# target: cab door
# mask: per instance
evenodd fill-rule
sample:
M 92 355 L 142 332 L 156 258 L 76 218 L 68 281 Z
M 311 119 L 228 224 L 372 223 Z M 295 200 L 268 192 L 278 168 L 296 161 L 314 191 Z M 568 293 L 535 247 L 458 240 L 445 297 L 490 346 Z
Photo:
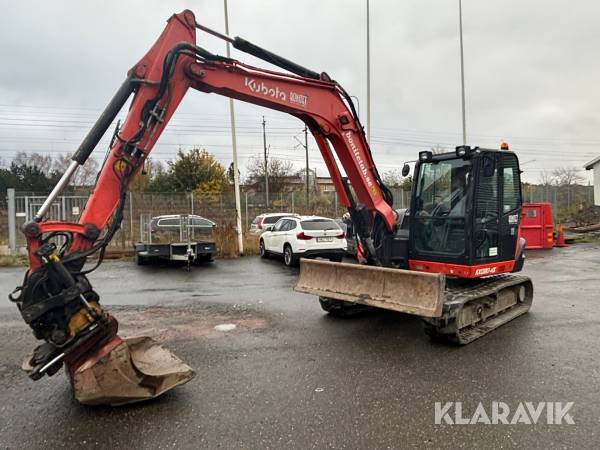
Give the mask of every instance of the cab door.
M 505 153 L 501 155 L 502 167 L 502 175 L 500 181 L 501 185 L 500 190 L 501 197 L 500 240 L 500 244 L 501 260 L 512 260 L 515 256 L 518 237 L 519 225 L 521 217 L 522 200 L 520 176 L 520 170 L 517 156 L 512 153 Z
M 476 171 L 476 183 L 473 207 L 472 239 L 471 239 L 473 263 L 475 265 L 499 261 L 500 252 L 500 217 L 499 206 L 500 202 L 499 193 L 499 168 L 501 160 L 496 152 L 484 152 L 478 159 Z
M 510 152 L 488 152 L 482 154 L 479 161 L 477 172 L 477 184 L 474 197 L 473 214 L 472 247 L 473 265 L 512 260 L 515 256 L 522 203 L 521 194 L 520 173 L 517 156 Z

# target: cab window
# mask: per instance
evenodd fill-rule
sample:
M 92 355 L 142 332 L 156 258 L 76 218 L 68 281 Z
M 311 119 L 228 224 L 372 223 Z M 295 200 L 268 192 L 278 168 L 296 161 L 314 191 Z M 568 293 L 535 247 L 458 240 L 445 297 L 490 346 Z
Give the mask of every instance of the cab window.
M 520 207 L 520 177 L 517 159 L 514 155 L 504 154 L 503 158 L 503 214 L 516 210 Z
M 414 227 L 411 232 L 415 235 L 414 244 L 416 252 L 452 256 L 458 256 L 464 254 L 465 244 L 465 217 L 471 181 L 471 162 L 463 159 L 446 160 L 424 163 L 420 166 L 416 196 Z

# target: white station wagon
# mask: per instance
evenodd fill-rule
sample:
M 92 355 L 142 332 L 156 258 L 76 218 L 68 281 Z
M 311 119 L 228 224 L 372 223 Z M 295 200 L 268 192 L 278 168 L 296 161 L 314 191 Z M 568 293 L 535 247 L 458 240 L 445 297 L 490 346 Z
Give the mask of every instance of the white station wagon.
M 343 257 L 347 247 L 344 230 L 332 219 L 315 216 L 304 216 L 300 217 L 283 217 L 273 225 L 267 226 L 260 238 L 260 253 L 262 258 L 267 258 L 271 255 L 282 255 L 286 266 L 296 266 L 300 258 L 321 257 L 340 262 Z

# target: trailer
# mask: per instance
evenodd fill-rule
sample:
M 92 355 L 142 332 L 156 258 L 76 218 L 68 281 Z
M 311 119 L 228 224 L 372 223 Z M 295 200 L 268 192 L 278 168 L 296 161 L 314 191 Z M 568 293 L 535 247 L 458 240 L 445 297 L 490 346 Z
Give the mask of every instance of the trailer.
M 145 265 L 160 261 L 179 261 L 186 262 L 189 270 L 190 265 L 205 262 L 212 262 L 217 250 L 216 245 L 211 236 L 216 224 L 210 220 L 197 215 L 178 214 L 150 217 L 146 215 L 140 216 L 140 240 L 134 244 L 136 264 Z

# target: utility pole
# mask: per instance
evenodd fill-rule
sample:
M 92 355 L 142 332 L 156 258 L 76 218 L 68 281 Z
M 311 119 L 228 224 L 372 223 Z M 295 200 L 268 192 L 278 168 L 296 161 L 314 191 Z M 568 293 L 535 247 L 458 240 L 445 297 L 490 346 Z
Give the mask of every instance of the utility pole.
M 462 123 L 463 145 L 467 145 L 466 126 L 465 99 L 465 92 L 464 69 L 463 42 L 462 12 L 462 0 L 459 0 L 459 23 L 460 45 L 460 56 L 461 78 L 461 92 L 462 114 Z
M 238 243 L 238 247 L 240 255 L 244 254 L 242 227 L 241 218 L 241 208 L 240 191 L 239 174 L 237 156 L 237 146 L 235 122 L 235 112 L 233 99 L 229 98 L 229 103 L 232 140 L 233 166 L 234 166 L 234 185 L 236 209 L 236 223 Z M 224 0 L 225 33 L 225 34 L 229 36 L 228 10 L 227 4 L 227 0 Z M 226 54 L 229 59 L 230 57 L 230 44 L 227 40 L 226 47 Z
M 306 204 L 308 208 L 309 202 L 309 175 L 310 171 L 309 167 L 308 150 L 308 129 L 305 124 L 304 131 L 304 144 L 298 137 L 298 135 L 295 135 L 294 138 L 298 143 L 295 148 L 299 145 L 305 149 L 306 161 L 305 176 L 306 182 L 305 180 L 306 186 Z
M 366 41 L 367 49 L 366 47 L 367 70 L 366 78 L 367 82 L 367 103 L 366 107 L 367 111 L 366 113 L 367 117 L 366 119 L 367 127 L 367 136 L 368 144 L 371 145 L 371 109 L 370 86 L 370 4 L 369 0 L 367 0 L 366 11 Z
M 265 191 L 266 207 L 269 208 L 269 196 L 268 173 L 268 162 L 267 155 L 266 132 L 266 126 L 265 117 L 263 116 L 262 126 L 263 128 L 263 138 L 264 156 L 264 160 L 265 182 Z
M 307 208 L 309 205 L 309 169 L 308 148 L 308 132 L 306 123 L 304 129 L 305 143 L 304 143 L 306 158 L 306 200 Z

